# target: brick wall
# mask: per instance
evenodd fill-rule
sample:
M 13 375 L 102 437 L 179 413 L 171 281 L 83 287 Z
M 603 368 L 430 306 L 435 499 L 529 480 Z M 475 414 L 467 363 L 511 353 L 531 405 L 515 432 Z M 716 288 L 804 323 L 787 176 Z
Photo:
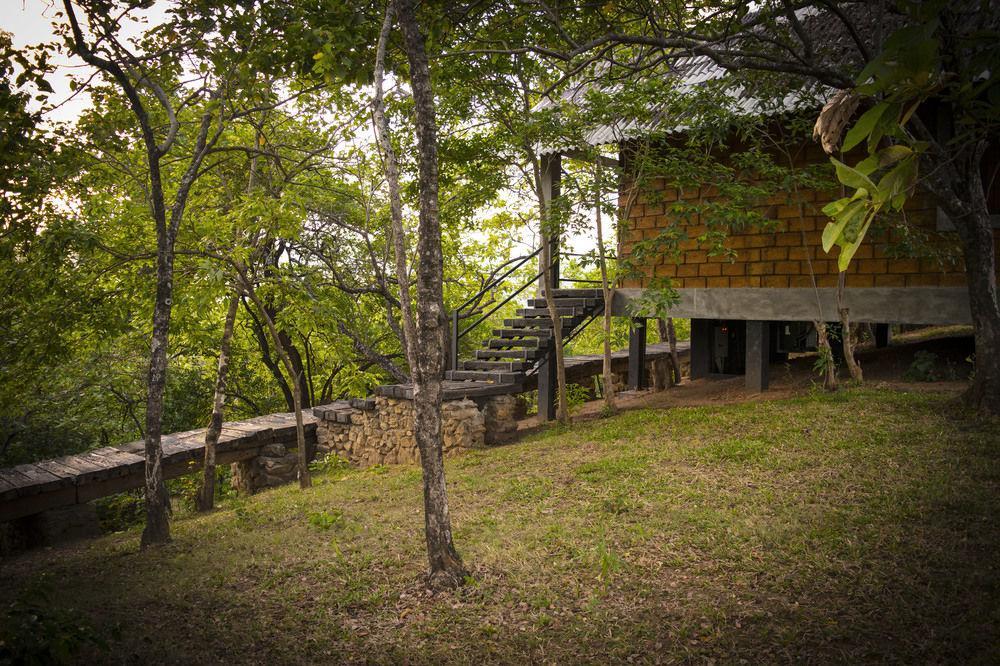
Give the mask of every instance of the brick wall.
M 700 220 L 686 221 L 671 215 L 670 208 L 680 195 L 685 201 L 706 200 L 716 195 L 712 188 L 679 190 L 658 179 L 650 191 L 640 193 L 632 207 L 622 235 L 619 249 L 622 257 L 628 256 L 636 242 L 657 237 L 664 230 L 676 225 L 685 231 L 689 240 L 679 240 L 680 258 L 659 256 L 640 267 L 644 277 L 625 280 L 623 287 L 646 287 L 653 276 L 671 278 L 677 288 L 811 287 L 813 273 L 818 287 L 836 287 L 838 275 L 836 246 L 829 255 L 821 248 L 821 233 L 829 219 L 820 211 L 827 203 L 840 197 L 839 191 L 798 193 L 800 204 L 791 202 L 791 193 L 776 193 L 756 208 L 773 223 L 766 229 L 752 228 L 731 233 L 725 245 L 736 252 L 735 257 L 709 256 L 706 247 L 694 240 L 708 229 Z M 871 231 L 851 262 L 847 278 L 847 287 L 965 286 L 966 282 L 961 261 L 943 266 L 935 259 L 895 258 L 889 247 L 896 239 Z M 926 196 L 918 196 L 908 203 L 906 214 L 909 221 L 927 231 L 933 243 L 954 244 L 953 235 L 938 233 L 936 209 Z M 819 147 L 803 150 L 807 160 L 826 160 Z M 994 240 L 1000 254 L 1000 232 L 994 232 Z

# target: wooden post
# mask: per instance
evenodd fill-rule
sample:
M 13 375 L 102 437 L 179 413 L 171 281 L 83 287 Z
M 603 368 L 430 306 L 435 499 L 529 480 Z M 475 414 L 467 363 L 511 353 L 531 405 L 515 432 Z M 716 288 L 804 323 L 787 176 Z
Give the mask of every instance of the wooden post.
M 632 319 L 629 335 L 628 376 L 628 390 L 638 390 L 646 388 L 647 383 L 645 374 L 646 344 L 646 318 L 636 317 Z
M 891 345 L 891 328 L 890 324 L 884 323 L 880 323 L 874 325 L 874 335 L 876 348 L 885 348 Z
M 712 338 L 712 320 L 706 319 L 691 319 L 690 353 L 690 376 L 692 380 L 707 377 L 710 371 Z
M 537 374 L 537 403 L 539 419 L 544 422 L 553 420 L 556 416 L 556 402 L 557 382 L 554 341 L 550 338 L 544 342 L 544 354 L 539 364 Z
M 769 342 L 770 332 L 770 323 L 766 321 L 750 320 L 746 322 L 746 342 L 745 375 L 746 386 L 749 391 L 762 392 L 768 389 L 769 374 L 770 346 Z
M 560 196 L 561 172 L 561 153 L 553 153 L 540 156 L 542 194 L 546 210 L 551 211 L 552 202 Z M 554 264 L 552 270 L 552 281 L 553 289 L 559 289 L 559 236 L 557 232 L 550 237 L 551 256 Z M 545 270 L 544 258 L 540 258 L 539 271 Z M 540 277 L 539 288 L 539 293 L 543 292 L 544 282 Z

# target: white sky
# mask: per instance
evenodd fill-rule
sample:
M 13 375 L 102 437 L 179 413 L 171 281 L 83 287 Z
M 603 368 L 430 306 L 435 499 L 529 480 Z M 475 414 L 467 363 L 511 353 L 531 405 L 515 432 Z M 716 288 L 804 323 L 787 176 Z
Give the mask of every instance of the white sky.
M 14 46 L 19 48 L 56 41 L 53 29 L 53 21 L 66 21 L 65 17 L 57 18 L 56 14 L 62 11 L 62 0 L 0 0 L 0 29 L 12 33 Z M 46 116 L 51 121 L 67 121 L 75 119 L 90 102 L 86 92 L 73 96 L 69 86 L 70 77 L 88 76 L 93 71 L 78 58 L 58 54 L 50 61 L 58 67 L 47 79 L 55 91 L 49 101 L 56 108 Z M 135 14 L 144 17 L 151 22 L 156 22 L 164 17 L 166 4 L 161 2 L 149 10 Z M 144 26 L 136 22 L 126 21 L 123 27 L 123 35 L 127 38 L 137 35 Z
M 56 40 L 52 21 L 66 21 L 65 17 L 56 17 L 62 10 L 62 0 L 0 0 L 0 28 L 11 33 L 15 47 L 22 48 Z M 92 69 L 75 56 L 56 54 L 51 61 L 57 68 L 47 79 L 55 91 L 50 98 L 50 104 L 55 108 L 47 114 L 47 120 L 54 122 L 71 121 L 78 117 L 91 101 L 85 92 L 74 95 L 69 86 L 71 78 L 83 79 L 92 73 Z M 563 249 L 567 251 L 585 252 L 594 247 L 593 231 L 584 231 L 564 238 Z M 151 9 L 137 14 L 144 15 L 148 23 L 156 23 L 166 15 L 167 2 L 156 2 Z M 144 26 L 135 22 L 125 22 L 123 33 L 126 38 L 137 35 Z M 605 221 L 605 235 L 610 240 L 609 247 L 613 247 L 613 234 L 610 221 Z

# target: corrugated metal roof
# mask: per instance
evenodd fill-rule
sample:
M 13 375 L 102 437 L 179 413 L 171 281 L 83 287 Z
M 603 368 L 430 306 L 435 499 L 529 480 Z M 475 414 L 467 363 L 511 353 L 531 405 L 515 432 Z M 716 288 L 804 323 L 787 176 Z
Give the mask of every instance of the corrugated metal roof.
M 539 146 L 539 154 L 548 154 L 580 148 L 584 146 L 601 146 L 659 133 L 665 134 L 682 132 L 687 128 L 684 119 L 676 116 L 670 117 L 665 104 L 649 108 L 651 120 L 640 124 L 630 119 L 595 127 L 584 135 L 582 145 Z M 677 60 L 668 78 L 676 79 L 675 90 L 680 94 L 701 87 L 710 82 L 724 80 L 729 73 L 707 56 L 693 56 Z M 820 91 L 819 96 L 812 91 L 791 91 L 777 104 L 768 104 L 765 112 L 774 113 L 816 107 L 817 97 L 824 98 L 833 91 Z M 732 104 L 730 111 L 739 115 L 747 115 L 764 112 L 762 101 L 746 93 L 745 88 L 734 86 L 726 89 L 726 97 Z M 584 104 L 585 95 L 596 85 L 592 80 L 567 88 L 557 100 L 547 99 L 536 105 L 533 110 L 538 111 L 551 108 L 557 108 L 565 104 Z M 606 93 L 613 95 L 622 88 L 620 83 L 604 89 Z

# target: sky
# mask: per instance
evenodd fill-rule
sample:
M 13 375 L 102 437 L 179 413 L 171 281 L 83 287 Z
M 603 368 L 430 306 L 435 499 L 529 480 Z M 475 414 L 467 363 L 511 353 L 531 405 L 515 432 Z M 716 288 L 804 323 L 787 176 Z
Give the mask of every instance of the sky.
M 66 21 L 56 15 L 63 10 L 61 0 L 0 0 L 0 29 L 12 33 L 14 46 L 19 48 L 56 41 L 56 36 L 53 29 L 53 21 Z M 85 92 L 74 96 L 69 86 L 70 79 L 73 75 L 80 76 L 88 75 L 92 70 L 78 58 L 57 54 L 52 61 L 58 68 L 47 78 L 55 93 L 50 100 L 55 109 L 47 114 L 47 119 L 54 122 L 74 120 L 90 102 Z M 164 3 L 155 3 L 153 8 L 143 14 L 149 22 L 156 22 L 165 16 Z M 137 35 L 141 27 L 138 23 L 125 22 L 124 36 L 129 37 Z
M 62 0 L 0 0 L 0 29 L 12 33 L 14 46 L 19 48 L 53 41 L 57 39 L 53 29 L 53 21 L 67 21 L 64 17 L 57 16 L 62 10 Z M 56 54 L 52 60 L 57 69 L 46 79 L 55 90 L 49 101 L 54 108 L 45 115 L 48 122 L 73 121 L 86 108 L 90 100 L 85 90 L 75 95 L 70 88 L 70 78 L 83 78 L 90 75 L 93 70 L 76 56 Z M 570 234 L 564 240 L 563 251 L 588 252 L 596 245 L 589 230 Z M 148 24 L 154 24 L 165 19 L 167 3 L 158 2 L 143 13 Z M 126 38 L 137 35 L 144 26 L 137 23 L 126 22 L 124 32 Z M 612 239 L 611 221 L 605 220 L 605 236 Z

